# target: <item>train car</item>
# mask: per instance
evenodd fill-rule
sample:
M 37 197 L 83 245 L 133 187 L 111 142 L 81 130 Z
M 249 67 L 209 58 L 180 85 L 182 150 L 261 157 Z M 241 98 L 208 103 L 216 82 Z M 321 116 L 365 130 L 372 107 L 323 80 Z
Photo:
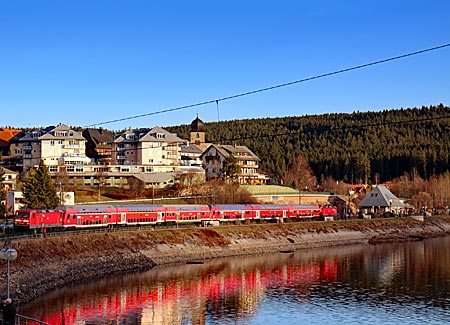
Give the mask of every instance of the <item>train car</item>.
M 164 214 L 165 210 L 162 205 L 141 205 L 138 204 L 134 205 L 116 205 L 118 215 L 120 220 L 117 224 L 124 225 L 154 225 L 164 222 Z
M 187 205 L 162 205 L 164 212 L 164 222 L 185 223 L 200 223 L 203 221 L 207 221 L 211 219 L 210 209 L 208 205 L 185 204 Z
M 273 220 L 286 219 L 289 205 L 264 204 L 260 205 L 250 205 L 251 212 L 246 214 L 246 219 L 261 220 Z
M 251 207 L 246 205 L 238 204 L 217 204 L 215 205 L 210 205 L 211 215 L 211 220 L 225 222 L 230 221 L 241 220 L 245 220 L 245 215 L 250 213 Z
M 121 220 L 116 207 L 112 205 L 97 205 L 92 204 L 88 205 L 67 205 L 62 207 L 60 211 L 63 211 L 63 228 L 82 228 L 105 227 L 117 224 L 120 224 Z
M 14 217 L 14 228 L 20 231 L 23 230 L 44 229 L 42 228 L 51 229 L 62 229 L 64 220 L 64 212 L 59 209 L 51 210 L 33 210 L 19 209 L 16 213 Z
M 288 216 L 289 218 L 300 219 L 309 219 L 318 218 L 320 215 L 321 211 L 321 207 L 318 205 L 293 205 L 289 207 L 289 211 Z
M 333 217 L 335 220 L 338 216 L 338 210 L 336 206 L 326 205 L 328 206 L 323 206 L 321 209 L 321 216 L 324 217 Z

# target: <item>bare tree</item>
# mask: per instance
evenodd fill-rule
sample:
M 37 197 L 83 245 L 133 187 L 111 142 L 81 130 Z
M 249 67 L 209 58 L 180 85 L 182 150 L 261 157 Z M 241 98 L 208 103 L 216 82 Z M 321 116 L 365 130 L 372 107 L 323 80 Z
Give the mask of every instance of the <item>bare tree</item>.
M 313 172 L 306 158 L 302 155 L 298 155 L 300 156 L 295 157 L 292 164 L 291 168 L 286 172 L 285 179 L 285 183 L 293 186 L 300 190 L 310 189 L 316 186 L 317 182 L 317 179 Z

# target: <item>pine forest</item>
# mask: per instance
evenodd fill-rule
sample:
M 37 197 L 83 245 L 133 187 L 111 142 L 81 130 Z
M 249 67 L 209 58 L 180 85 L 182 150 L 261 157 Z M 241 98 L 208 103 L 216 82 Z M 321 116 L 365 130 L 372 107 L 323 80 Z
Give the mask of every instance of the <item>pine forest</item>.
M 379 112 L 362 112 L 315 115 L 297 116 L 226 121 L 206 123 L 206 142 L 225 144 L 245 145 L 261 158 L 260 171 L 267 174 L 280 184 L 296 157 L 301 156 L 305 157 L 315 175 L 320 183 L 329 177 L 349 183 L 366 183 L 385 182 L 401 176 L 406 173 L 416 172 L 424 179 L 447 172 L 450 165 L 449 147 L 450 127 L 450 108 L 442 105 L 416 108 L 383 110 Z M 184 138 L 189 139 L 190 125 L 164 127 Z

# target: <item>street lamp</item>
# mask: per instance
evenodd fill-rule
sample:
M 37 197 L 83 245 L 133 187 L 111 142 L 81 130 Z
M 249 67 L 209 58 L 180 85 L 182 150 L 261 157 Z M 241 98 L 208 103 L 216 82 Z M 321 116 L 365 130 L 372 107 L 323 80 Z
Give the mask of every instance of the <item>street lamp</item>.
M 15 260 L 17 257 L 17 252 L 15 249 L 11 248 L 7 247 L 9 248 L 4 248 L 0 250 L 0 259 L 8 260 L 7 261 L 7 298 L 10 298 L 10 261 Z

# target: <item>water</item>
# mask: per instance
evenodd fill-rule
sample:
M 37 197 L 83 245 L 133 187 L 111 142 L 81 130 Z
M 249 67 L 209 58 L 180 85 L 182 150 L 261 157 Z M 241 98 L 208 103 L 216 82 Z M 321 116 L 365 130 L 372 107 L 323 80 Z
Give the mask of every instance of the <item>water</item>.
M 46 321 L 52 324 L 130 324 L 136 325 L 155 324 L 278 324 L 441 324 L 450 322 L 450 237 L 415 242 L 377 245 L 363 245 L 272 254 L 261 256 L 229 258 L 206 262 L 201 265 L 183 265 L 157 268 L 144 273 L 109 278 L 85 284 L 80 284 L 55 291 L 28 305 L 20 307 L 19 313 Z

